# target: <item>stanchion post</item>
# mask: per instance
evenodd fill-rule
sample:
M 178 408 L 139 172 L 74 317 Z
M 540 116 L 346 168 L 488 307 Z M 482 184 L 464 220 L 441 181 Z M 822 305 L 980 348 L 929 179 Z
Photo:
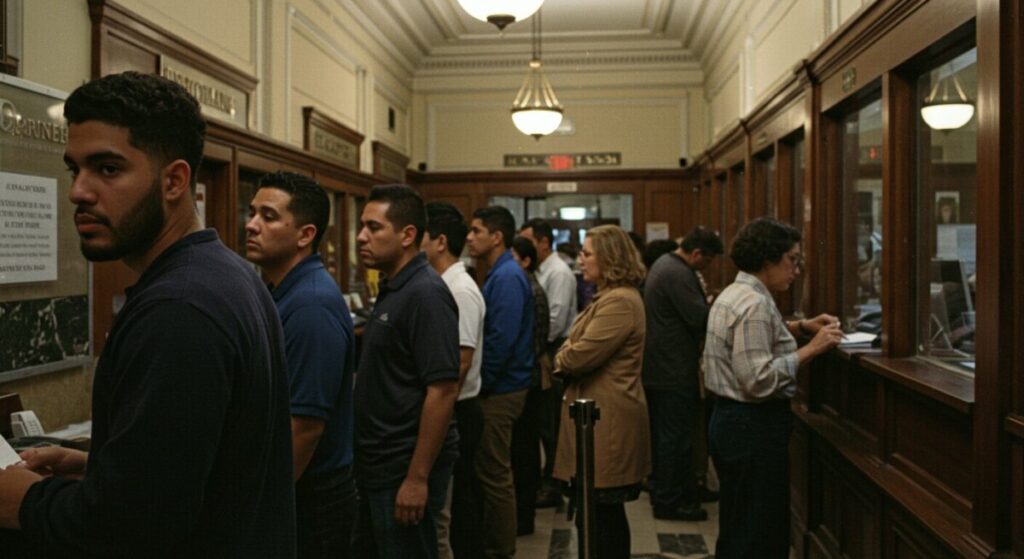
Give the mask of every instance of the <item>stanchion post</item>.
M 597 557 L 596 500 L 594 485 L 594 425 L 601 415 L 594 400 L 586 399 L 576 399 L 569 407 L 570 417 L 575 421 L 576 435 L 576 493 L 579 559 L 592 559 Z

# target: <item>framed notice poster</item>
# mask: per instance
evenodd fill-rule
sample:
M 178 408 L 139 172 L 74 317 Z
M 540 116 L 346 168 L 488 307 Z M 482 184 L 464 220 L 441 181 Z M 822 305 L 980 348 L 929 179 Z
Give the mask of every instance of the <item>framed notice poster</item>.
M 81 252 L 72 217 L 75 209 L 68 199 L 71 181 L 62 158 L 69 131 L 62 117 L 64 93 L 10 76 L 0 75 L 0 382 L 73 367 L 90 361 L 89 300 L 89 267 Z

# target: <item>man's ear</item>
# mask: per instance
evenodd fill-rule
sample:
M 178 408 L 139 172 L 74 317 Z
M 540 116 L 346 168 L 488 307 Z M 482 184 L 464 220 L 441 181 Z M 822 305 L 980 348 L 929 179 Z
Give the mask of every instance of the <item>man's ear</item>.
M 505 245 L 504 240 L 504 236 L 503 232 L 499 229 L 493 233 L 493 238 L 497 241 L 491 246 L 497 247 L 499 246 L 504 247 Z
M 297 247 L 301 250 L 312 245 L 318 232 L 316 226 L 312 224 L 307 224 L 299 227 L 299 236 L 297 242 Z
M 163 194 L 163 198 L 168 201 L 176 201 L 180 199 L 185 195 L 191 195 L 191 184 L 192 170 L 189 164 L 182 159 L 176 159 L 163 168 L 161 180 L 161 190 Z
M 442 233 L 435 239 L 438 243 L 438 252 L 441 254 L 448 252 L 447 239 L 447 235 Z
M 415 226 L 411 224 L 404 226 L 400 232 L 401 238 L 401 247 L 406 248 L 415 245 L 418 231 Z

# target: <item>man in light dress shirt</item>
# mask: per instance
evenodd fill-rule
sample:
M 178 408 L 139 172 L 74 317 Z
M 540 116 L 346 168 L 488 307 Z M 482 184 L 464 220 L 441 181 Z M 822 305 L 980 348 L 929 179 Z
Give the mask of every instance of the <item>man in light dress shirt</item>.
M 548 354 L 551 359 L 565 340 L 577 313 L 577 292 L 576 277 L 568 265 L 553 250 L 553 229 L 544 219 L 534 218 L 525 223 L 520 231 L 521 236 L 531 239 L 535 244 L 540 264 L 537 274 L 537 279 L 547 296 L 550 314 L 550 322 L 548 340 Z M 554 463 L 563 387 L 560 381 L 542 379 L 542 387 L 536 398 L 529 398 L 524 413 L 538 413 L 542 416 L 538 435 L 543 445 L 545 455 L 542 485 L 538 492 L 535 506 L 540 507 L 556 506 L 561 500 L 560 493 L 554 486 L 551 476 Z M 534 399 L 538 402 L 533 406 Z
M 482 352 L 481 343 L 486 306 L 482 293 L 459 259 L 465 244 L 468 228 L 461 212 L 449 203 L 435 202 L 426 205 L 427 225 L 421 248 L 431 265 L 450 289 L 459 311 L 460 379 L 460 391 L 454 408 L 460 436 L 459 445 L 459 457 L 455 465 L 447 503 L 438 520 L 439 558 L 444 559 L 454 557 L 478 557 L 483 555 L 480 527 L 480 490 L 474 471 L 474 456 L 482 428 L 483 417 L 478 398 L 481 384 L 480 371 Z

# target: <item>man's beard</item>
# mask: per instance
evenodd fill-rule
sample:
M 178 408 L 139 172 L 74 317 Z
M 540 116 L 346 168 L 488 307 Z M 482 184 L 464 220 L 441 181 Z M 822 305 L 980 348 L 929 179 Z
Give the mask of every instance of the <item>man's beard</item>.
M 105 217 L 100 218 L 109 227 L 111 238 L 110 245 L 105 247 L 88 246 L 83 239 L 81 245 L 81 250 L 85 258 L 91 261 L 107 261 L 120 259 L 127 255 L 141 253 L 149 248 L 163 228 L 165 221 L 162 204 L 162 191 L 159 178 L 153 181 L 145 196 L 140 200 L 127 212 L 116 227 Z

